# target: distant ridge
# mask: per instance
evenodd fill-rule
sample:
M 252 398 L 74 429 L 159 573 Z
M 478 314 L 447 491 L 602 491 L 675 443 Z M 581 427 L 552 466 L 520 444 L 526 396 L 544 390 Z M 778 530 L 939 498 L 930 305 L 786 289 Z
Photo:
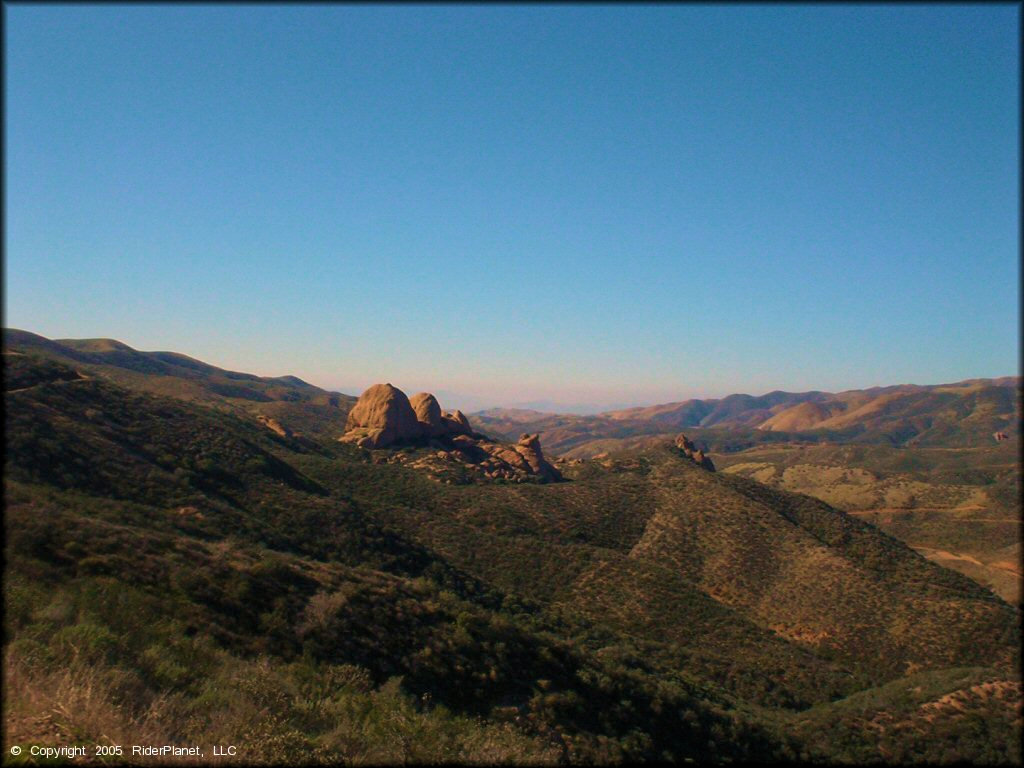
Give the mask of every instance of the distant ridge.
M 565 453 L 594 442 L 594 452 L 612 448 L 608 441 L 628 441 L 628 447 L 636 447 L 643 436 L 668 435 L 681 430 L 713 430 L 716 437 L 730 436 L 750 444 L 787 438 L 821 441 L 877 443 L 891 445 L 945 445 L 955 447 L 988 443 L 996 431 L 1012 437 L 1020 434 L 1021 377 L 1008 376 L 992 379 L 971 379 L 939 385 L 897 385 L 832 393 L 817 391 L 794 393 L 775 391 L 759 396 L 737 394 L 715 399 L 694 399 L 583 416 L 508 409 L 492 409 L 473 414 L 474 421 L 495 433 L 507 436 L 524 429 L 539 432 L 552 453 Z
M 723 398 L 697 399 L 610 411 L 593 415 L 557 414 L 531 409 L 494 408 L 472 414 L 474 422 L 489 433 L 513 441 L 524 432 L 539 433 L 549 453 L 556 455 L 602 440 L 601 451 L 614 447 L 603 443 L 692 430 L 724 430 L 750 444 L 793 437 L 813 441 L 884 443 L 890 445 L 947 445 L 955 447 L 987 443 L 997 431 L 1013 439 L 1020 434 L 1021 376 L 1006 376 L 992 379 L 976 378 L 938 385 L 904 384 L 833 393 L 818 391 L 791 393 L 777 390 L 763 395 L 735 394 Z M 266 377 L 226 370 L 175 352 L 141 352 L 115 339 L 51 339 L 19 329 L 4 329 L 4 349 L 37 353 L 58 361 L 83 367 L 132 388 L 185 399 L 244 408 L 299 430 L 341 433 L 355 396 L 324 390 L 294 376 Z M 700 442 L 701 433 L 690 432 Z
M 295 376 L 265 377 L 222 369 L 180 353 L 163 351 L 142 352 L 112 338 L 51 340 L 33 333 L 16 329 L 4 329 L 4 349 L 34 350 L 63 361 L 116 368 L 143 374 L 173 377 L 196 383 L 201 387 L 215 391 L 218 385 L 230 383 L 238 389 L 235 397 L 258 400 L 293 399 L 297 396 L 303 399 L 315 399 L 322 395 L 340 395 L 325 391 Z M 288 389 L 289 393 L 281 392 L 278 388 Z
M 356 401 L 354 396 L 321 389 L 293 375 L 269 377 L 223 369 L 180 353 L 167 351 L 143 352 L 114 339 L 70 339 L 52 340 L 24 330 L 4 329 L 4 351 L 40 356 L 107 379 L 130 389 L 201 403 L 214 407 L 238 410 L 276 423 L 301 434 L 341 434 L 350 406 Z

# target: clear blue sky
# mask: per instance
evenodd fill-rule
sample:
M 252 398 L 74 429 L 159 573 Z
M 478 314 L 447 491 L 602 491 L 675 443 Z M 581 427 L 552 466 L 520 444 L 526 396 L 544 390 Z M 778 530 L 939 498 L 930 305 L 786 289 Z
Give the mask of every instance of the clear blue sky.
M 455 391 L 497 404 L 545 398 L 563 402 L 634 403 L 772 390 L 840 389 L 1016 374 L 1019 367 L 1019 8 L 1015 6 L 336 6 L 57 6 L 6 6 L 6 135 L 5 324 L 54 337 L 113 337 L 139 348 L 176 350 L 224 367 L 271 375 L 290 374 L 348 392 L 384 379 L 410 390 Z

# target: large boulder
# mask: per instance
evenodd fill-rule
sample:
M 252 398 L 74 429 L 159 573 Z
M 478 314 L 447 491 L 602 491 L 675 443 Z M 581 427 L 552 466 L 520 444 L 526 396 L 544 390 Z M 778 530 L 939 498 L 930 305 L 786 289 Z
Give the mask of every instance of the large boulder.
M 702 450 L 698 450 L 693 454 L 692 459 L 696 464 L 709 471 L 715 472 L 715 467 L 710 457 L 704 454 Z
M 696 450 L 695 444 L 690 441 L 684 433 L 679 433 L 675 439 L 675 446 L 689 456 L 691 454 Z
M 381 448 L 397 441 L 414 440 L 424 435 L 423 429 L 407 397 L 402 391 L 388 383 L 373 385 L 362 394 L 350 412 L 346 424 L 346 433 L 341 440 L 369 448 Z
M 419 456 L 410 466 L 424 468 L 457 462 L 469 467 L 486 478 L 525 482 L 536 476 L 543 481 L 558 481 L 563 479 L 558 470 L 544 459 L 537 435 L 524 435 L 517 444 L 498 443 L 474 432 L 466 416 L 461 411 L 443 412 L 433 394 L 419 393 L 409 400 L 402 391 L 389 384 L 376 384 L 365 391 L 349 413 L 345 433 L 339 440 L 369 449 L 383 448 L 395 444 L 418 442 L 420 446 L 430 445 L 437 451 L 430 457 Z M 386 463 L 404 462 L 404 454 L 398 453 L 389 457 L 377 457 Z
M 542 452 L 538 434 L 524 434 L 513 448 L 526 462 L 530 468 L 532 474 L 538 475 L 549 481 L 557 481 L 562 479 L 560 472 L 552 465 L 544 459 Z
M 424 435 L 431 437 L 437 437 L 448 434 L 448 429 L 442 420 L 442 411 L 436 398 L 430 393 L 423 392 L 415 395 L 409 400 Z
M 461 411 L 456 409 L 455 411 L 442 413 L 442 422 L 446 429 L 448 434 L 455 435 L 463 434 L 466 435 L 472 435 L 473 431 L 467 417 Z
M 530 464 L 522 454 L 514 446 L 482 440 L 477 444 L 496 461 L 498 465 L 510 471 L 517 471 L 524 475 L 533 474 Z

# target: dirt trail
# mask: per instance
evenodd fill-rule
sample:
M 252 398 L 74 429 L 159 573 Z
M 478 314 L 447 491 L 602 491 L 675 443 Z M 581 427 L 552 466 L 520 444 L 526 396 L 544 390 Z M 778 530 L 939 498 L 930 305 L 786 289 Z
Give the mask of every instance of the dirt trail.
M 76 379 L 69 379 L 53 381 L 45 381 L 25 387 L 15 389 L 5 390 L 5 394 L 11 394 L 25 391 L 49 384 L 61 385 L 74 384 L 90 380 L 93 377 L 84 376 L 80 375 L 80 377 Z
M 951 515 L 972 509 L 965 507 L 915 507 L 913 508 L 880 508 L 864 510 L 856 510 L 848 511 L 847 514 L 855 516 L 882 515 L 906 515 L 918 512 L 945 512 Z M 1021 518 L 956 517 L 959 522 L 983 522 L 1016 523 L 1024 522 Z M 980 510 L 984 507 L 976 507 Z
M 940 559 L 959 560 L 969 562 L 976 565 L 984 567 L 986 564 L 969 555 L 949 552 L 945 550 L 935 548 L 919 546 L 913 546 L 914 549 L 927 557 L 931 559 Z

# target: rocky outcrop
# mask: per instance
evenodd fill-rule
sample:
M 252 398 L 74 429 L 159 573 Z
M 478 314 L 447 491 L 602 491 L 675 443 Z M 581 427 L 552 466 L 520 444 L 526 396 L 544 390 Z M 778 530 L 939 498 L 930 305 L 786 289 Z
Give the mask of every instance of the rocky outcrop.
M 439 437 L 449 433 L 448 426 L 444 423 L 440 406 L 435 397 L 429 393 L 423 392 L 415 395 L 409 400 L 424 435 L 431 437 Z
M 406 395 L 400 390 L 388 383 L 373 385 L 362 394 L 348 415 L 345 435 L 340 439 L 345 442 L 353 442 L 361 447 L 372 448 L 382 448 L 397 442 L 411 441 L 424 436 L 424 430 Z
M 702 450 L 697 448 L 695 444 L 687 438 L 686 434 L 680 433 L 675 440 L 675 446 L 684 456 L 703 468 L 710 471 L 715 471 L 715 467 L 710 457 L 706 456 Z
M 443 412 L 442 416 L 442 420 L 448 433 L 454 435 L 460 434 L 471 435 L 473 432 L 467 417 L 461 411 L 457 409 L 452 412 Z
M 497 462 L 486 462 L 489 467 L 496 468 L 503 465 L 525 474 L 531 473 L 530 465 L 523 455 L 511 445 L 486 441 L 480 441 L 477 445 Z
M 544 459 L 541 448 L 538 434 L 523 434 L 518 442 L 513 448 L 516 452 L 520 454 L 527 463 L 533 473 L 552 481 L 562 479 L 560 472 L 552 465 Z
M 438 479 L 446 472 L 459 466 L 482 478 L 520 482 L 540 480 L 546 482 L 563 480 L 561 473 L 544 458 L 537 435 L 524 434 L 516 444 L 500 443 L 474 432 L 468 419 L 459 409 L 451 412 L 442 411 L 435 397 L 429 393 L 420 393 L 409 399 L 398 389 L 389 384 L 379 384 L 371 387 L 362 394 L 349 415 L 345 434 L 339 439 L 370 450 L 401 444 L 430 448 L 430 454 L 406 456 L 400 452 L 373 459 L 405 464 L 428 472 Z

